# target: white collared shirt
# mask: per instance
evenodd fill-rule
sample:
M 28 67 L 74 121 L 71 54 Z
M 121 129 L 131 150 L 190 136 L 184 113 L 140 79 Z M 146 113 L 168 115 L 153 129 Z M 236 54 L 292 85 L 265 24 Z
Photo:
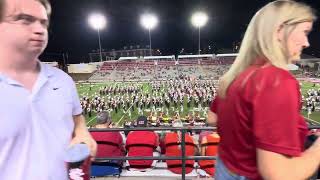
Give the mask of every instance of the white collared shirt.
M 40 72 L 37 80 L 31 92 L 12 79 L 0 74 L 0 175 L 0 180 L 67 180 L 67 173 L 65 164 L 63 160 L 63 155 L 71 139 L 72 133 L 74 128 L 73 115 L 80 115 L 82 111 L 75 85 L 71 77 L 59 69 L 40 63 Z

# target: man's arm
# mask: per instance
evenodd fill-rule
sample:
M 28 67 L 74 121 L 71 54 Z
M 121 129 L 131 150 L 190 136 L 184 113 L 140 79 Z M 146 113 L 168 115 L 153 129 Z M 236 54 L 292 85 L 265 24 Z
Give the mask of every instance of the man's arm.
M 90 150 L 90 154 L 93 161 L 95 157 L 97 149 L 97 144 L 95 140 L 93 139 L 86 126 L 85 120 L 84 116 L 80 114 L 81 115 L 77 115 L 73 116 L 74 124 L 73 138 L 70 143 L 70 146 L 72 146 L 76 144 L 83 143 L 87 144 Z

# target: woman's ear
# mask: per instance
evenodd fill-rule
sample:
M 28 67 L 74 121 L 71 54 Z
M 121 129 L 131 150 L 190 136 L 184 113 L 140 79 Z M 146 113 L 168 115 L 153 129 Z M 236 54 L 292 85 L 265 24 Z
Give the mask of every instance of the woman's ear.
M 282 24 L 277 27 L 276 37 L 277 35 L 277 40 L 280 42 L 282 42 L 284 38 L 284 25 Z

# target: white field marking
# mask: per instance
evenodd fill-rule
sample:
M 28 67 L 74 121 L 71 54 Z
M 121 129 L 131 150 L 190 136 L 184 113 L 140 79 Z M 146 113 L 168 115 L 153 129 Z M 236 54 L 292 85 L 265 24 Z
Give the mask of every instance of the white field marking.
M 94 116 L 94 117 L 90 119 L 87 123 L 87 125 L 95 119 L 96 119 L 97 116 Z
M 306 120 L 310 121 L 319 125 L 320 123 L 320 122 L 314 120 L 310 118 L 304 117 Z
M 116 124 L 117 128 L 118 126 L 122 120 L 129 110 L 131 110 L 131 109 L 133 105 L 131 105 L 128 109 L 119 120 Z

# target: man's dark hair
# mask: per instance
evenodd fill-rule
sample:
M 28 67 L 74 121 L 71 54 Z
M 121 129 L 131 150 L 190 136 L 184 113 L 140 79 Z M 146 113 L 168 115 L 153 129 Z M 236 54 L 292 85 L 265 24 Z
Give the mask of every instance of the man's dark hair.
M 47 12 L 48 18 L 49 19 L 51 15 L 51 5 L 49 1 L 50 0 L 34 0 L 40 2 L 45 8 Z M 0 23 L 3 19 L 5 9 L 5 5 L 6 1 L 10 1 L 8 0 L 0 0 Z

